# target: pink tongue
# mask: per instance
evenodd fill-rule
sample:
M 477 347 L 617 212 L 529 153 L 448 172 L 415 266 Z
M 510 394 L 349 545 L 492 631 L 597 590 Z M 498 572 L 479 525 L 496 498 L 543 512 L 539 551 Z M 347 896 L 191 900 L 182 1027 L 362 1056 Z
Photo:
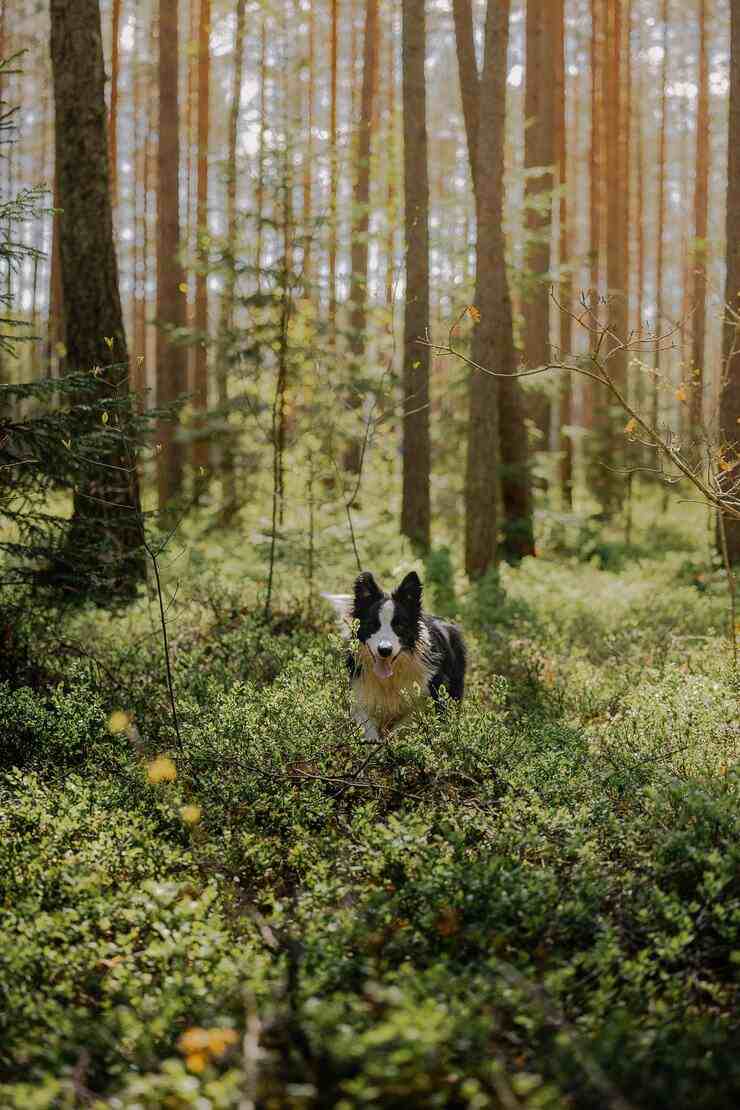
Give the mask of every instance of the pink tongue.
M 392 662 L 389 660 L 378 658 L 374 660 L 374 668 L 376 673 L 380 678 L 385 679 L 390 678 L 393 673 L 393 669 Z

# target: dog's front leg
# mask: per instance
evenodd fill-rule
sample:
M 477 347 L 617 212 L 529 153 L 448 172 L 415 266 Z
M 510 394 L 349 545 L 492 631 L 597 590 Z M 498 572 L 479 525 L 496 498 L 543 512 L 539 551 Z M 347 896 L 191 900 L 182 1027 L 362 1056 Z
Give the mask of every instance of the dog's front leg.
M 380 738 L 378 728 L 368 715 L 360 706 L 356 704 L 353 709 L 352 715 L 354 720 L 363 730 L 365 742 L 370 743 L 374 743 L 378 742 Z

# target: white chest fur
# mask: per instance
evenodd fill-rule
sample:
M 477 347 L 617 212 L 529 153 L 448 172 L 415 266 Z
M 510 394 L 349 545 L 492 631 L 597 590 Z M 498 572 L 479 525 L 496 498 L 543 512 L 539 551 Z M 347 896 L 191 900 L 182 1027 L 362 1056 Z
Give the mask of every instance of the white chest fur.
M 352 681 L 353 692 L 356 702 L 363 715 L 378 725 L 387 727 L 398 722 L 409 713 L 420 699 L 428 694 L 428 683 L 432 673 L 421 655 L 403 652 L 397 657 L 392 676 L 383 679 L 376 674 L 370 654 L 365 647 L 360 648 L 361 674 Z

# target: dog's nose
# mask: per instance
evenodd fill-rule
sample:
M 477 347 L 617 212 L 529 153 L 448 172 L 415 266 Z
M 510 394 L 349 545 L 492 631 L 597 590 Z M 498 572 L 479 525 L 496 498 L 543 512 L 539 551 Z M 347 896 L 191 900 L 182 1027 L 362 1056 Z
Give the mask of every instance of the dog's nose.
M 381 641 L 378 645 L 378 654 L 384 658 L 388 658 L 392 653 L 392 645 L 386 641 Z

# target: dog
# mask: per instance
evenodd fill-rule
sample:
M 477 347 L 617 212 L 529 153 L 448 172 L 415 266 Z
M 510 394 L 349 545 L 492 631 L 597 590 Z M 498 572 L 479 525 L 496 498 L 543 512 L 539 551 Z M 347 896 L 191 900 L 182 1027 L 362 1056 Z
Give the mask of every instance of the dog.
M 440 706 L 443 688 L 452 700 L 459 701 L 463 698 L 466 666 L 466 648 L 459 630 L 454 624 L 422 612 L 422 584 L 416 572 L 409 572 L 390 596 L 381 590 L 372 574 L 366 571 L 356 578 L 353 595 L 322 595 L 335 607 L 343 636 L 351 638 L 353 622 L 357 622 L 358 649 L 347 654 L 347 662 L 354 702 L 353 715 L 369 742 L 377 741 L 408 714 L 421 697 L 429 696 Z

